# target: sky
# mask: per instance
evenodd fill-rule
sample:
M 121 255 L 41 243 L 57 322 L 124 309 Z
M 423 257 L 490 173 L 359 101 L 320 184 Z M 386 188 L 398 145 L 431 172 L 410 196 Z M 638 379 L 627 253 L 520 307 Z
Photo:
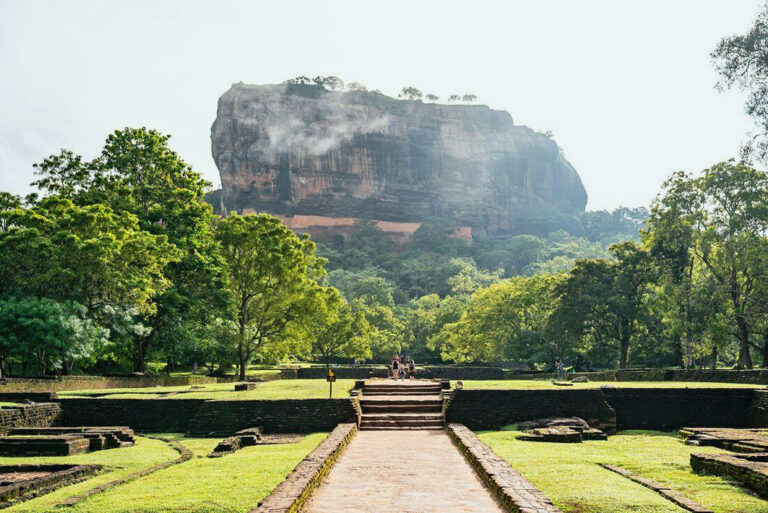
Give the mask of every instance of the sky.
M 210 150 L 210 127 L 216 116 L 217 99 L 234 83 L 278 83 L 295 76 L 336 75 L 394 96 L 406 84 L 445 98 L 452 93 L 476 93 L 479 103 L 511 112 L 515 123 L 550 132 L 581 176 L 589 195 L 588 210 L 649 205 L 667 176 L 678 170 L 696 171 L 736 156 L 753 123 L 744 113 L 744 92 L 715 90 L 717 79 L 709 54 L 722 37 L 746 31 L 761 6 L 761 0 L 650 0 L 639 2 L 609 0 L 387 1 L 286 0 L 256 1 L 135 0 L 127 1 L 0 0 L 0 188 L 20 195 L 31 191 L 33 164 L 65 147 L 90 159 L 97 155 L 110 131 L 127 126 L 147 126 L 172 135 L 171 146 L 217 187 L 221 183 Z

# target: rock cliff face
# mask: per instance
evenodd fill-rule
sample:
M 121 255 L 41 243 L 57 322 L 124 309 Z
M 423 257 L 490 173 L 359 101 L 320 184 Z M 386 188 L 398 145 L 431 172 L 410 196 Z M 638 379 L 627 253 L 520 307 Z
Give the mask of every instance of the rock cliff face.
M 396 223 L 418 223 L 431 215 L 451 219 L 479 234 L 494 236 L 515 233 L 527 217 L 547 211 L 575 214 L 584 210 L 587 196 L 577 172 L 565 159 L 554 141 L 523 126 L 515 126 L 509 113 L 480 106 L 425 104 L 419 101 L 400 101 L 375 92 L 330 92 L 313 85 L 272 85 L 256 86 L 236 84 L 219 99 L 217 117 L 212 127 L 212 153 L 221 175 L 222 191 L 218 208 L 223 211 L 265 211 L 290 219 L 325 219 L 324 226 L 347 223 L 335 219 L 366 219 Z

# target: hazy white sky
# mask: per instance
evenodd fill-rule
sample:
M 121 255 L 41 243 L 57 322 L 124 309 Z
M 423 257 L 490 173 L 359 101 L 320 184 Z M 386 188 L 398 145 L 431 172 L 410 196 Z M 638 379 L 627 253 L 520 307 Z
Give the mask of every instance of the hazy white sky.
M 483 104 L 510 111 L 516 123 L 551 132 L 581 176 L 589 195 L 588 209 L 647 205 L 670 172 L 680 169 L 696 170 L 735 156 L 752 123 L 743 113 L 743 93 L 718 93 L 709 54 L 721 37 L 746 30 L 760 7 L 760 0 L 651 0 L 636 2 L 611 0 L 425 1 L 191 1 L 127 1 L 0 0 L 0 189 L 25 194 L 32 179 L 32 164 L 64 147 L 89 157 L 96 155 L 109 131 L 126 126 L 149 126 L 173 135 L 172 146 L 218 187 L 219 177 L 210 153 L 210 127 L 215 117 L 218 97 L 234 82 L 275 83 L 297 75 L 335 74 L 347 81 L 358 81 L 394 96 L 404 84 L 445 97 L 453 93 L 475 93 Z

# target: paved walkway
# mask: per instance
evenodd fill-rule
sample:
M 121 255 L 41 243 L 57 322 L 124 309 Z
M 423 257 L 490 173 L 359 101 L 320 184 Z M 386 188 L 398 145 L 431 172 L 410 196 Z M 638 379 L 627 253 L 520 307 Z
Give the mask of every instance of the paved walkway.
M 362 431 L 357 434 L 339 459 L 322 485 L 304 509 L 305 513 L 457 513 L 463 512 L 484 513 L 500 513 L 504 511 L 444 431 Z

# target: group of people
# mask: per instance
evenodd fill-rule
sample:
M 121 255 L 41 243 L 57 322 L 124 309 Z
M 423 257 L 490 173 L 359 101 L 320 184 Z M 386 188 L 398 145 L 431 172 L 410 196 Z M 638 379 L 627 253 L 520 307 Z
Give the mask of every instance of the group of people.
M 405 379 L 406 375 L 408 376 L 410 380 L 415 380 L 415 362 L 406 355 L 401 356 L 397 354 L 393 356 L 390 368 L 392 379 Z

